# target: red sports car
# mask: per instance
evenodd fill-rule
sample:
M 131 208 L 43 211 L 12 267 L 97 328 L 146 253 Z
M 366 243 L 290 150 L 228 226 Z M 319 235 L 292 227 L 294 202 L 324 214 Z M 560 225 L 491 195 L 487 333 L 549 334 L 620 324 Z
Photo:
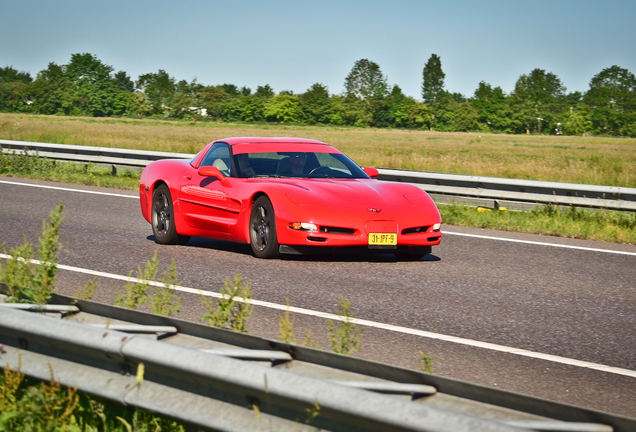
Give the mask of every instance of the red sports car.
M 352 249 L 393 253 L 399 257 L 415 258 L 424 256 L 441 241 L 441 219 L 438 209 L 427 193 L 414 185 L 376 180 L 378 172 L 375 168 L 361 168 L 344 154 L 328 144 L 313 140 L 294 138 L 222 138 L 209 144 L 191 160 L 161 160 L 149 164 L 143 172 L 140 183 L 140 202 L 143 216 L 152 226 L 155 239 L 160 244 L 184 244 L 192 235 L 250 244 L 255 257 L 272 258 L 284 254 L 301 254 L 313 251 L 327 252 Z

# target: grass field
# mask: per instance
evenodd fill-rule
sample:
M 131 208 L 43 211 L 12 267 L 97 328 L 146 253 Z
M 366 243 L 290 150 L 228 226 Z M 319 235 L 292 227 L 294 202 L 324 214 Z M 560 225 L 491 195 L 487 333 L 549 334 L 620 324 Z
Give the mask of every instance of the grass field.
M 636 139 L 582 137 L 523 136 L 345 128 L 225 124 L 220 123 L 35 116 L 0 113 L 0 139 L 191 153 L 196 153 L 211 140 L 232 136 L 292 136 L 318 139 L 334 145 L 364 166 L 565 182 L 630 187 L 636 187 Z M 551 207 L 538 208 L 531 212 L 481 212 L 474 208 L 456 205 L 439 205 L 444 224 L 504 230 L 621 243 L 636 244 L 636 213 L 591 211 L 574 208 L 564 211 Z M 134 190 L 138 188 L 139 172 L 135 170 L 121 170 L 113 177 L 109 168 L 73 164 L 55 163 L 41 159 L 18 157 L 9 165 L 6 157 L 0 160 L 0 174 Z
M 636 187 L 636 138 L 578 137 L 435 132 L 399 130 L 256 124 L 229 124 L 225 123 L 119 119 L 107 119 L 9 114 L 0 113 L 0 139 L 177 152 L 196 153 L 207 143 L 216 139 L 233 136 L 285 136 L 317 139 L 333 145 L 341 150 L 362 166 L 524 179 L 629 187 Z

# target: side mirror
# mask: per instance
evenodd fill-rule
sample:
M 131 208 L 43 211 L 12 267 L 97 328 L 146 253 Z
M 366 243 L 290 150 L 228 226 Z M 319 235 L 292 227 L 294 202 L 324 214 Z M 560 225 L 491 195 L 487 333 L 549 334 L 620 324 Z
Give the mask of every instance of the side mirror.
M 372 167 L 365 167 L 364 166 L 363 171 L 372 178 L 374 178 L 378 177 L 379 174 L 377 169 Z
M 230 187 L 231 183 L 227 179 L 220 171 L 217 167 L 211 166 L 203 166 L 198 169 L 198 174 L 202 176 L 209 177 L 215 177 L 220 181 L 222 185 L 226 187 Z

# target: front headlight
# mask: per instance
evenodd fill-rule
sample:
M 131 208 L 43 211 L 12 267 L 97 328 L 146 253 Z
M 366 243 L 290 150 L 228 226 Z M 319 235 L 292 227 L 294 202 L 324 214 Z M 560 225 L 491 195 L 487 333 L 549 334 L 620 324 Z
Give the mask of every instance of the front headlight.
M 316 225 L 312 223 L 311 223 L 294 222 L 289 224 L 289 228 L 309 232 L 317 232 L 318 230 Z
M 437 223 L 433 225 L 433 231 L 436 232 L 441 230 L 441 223 Z

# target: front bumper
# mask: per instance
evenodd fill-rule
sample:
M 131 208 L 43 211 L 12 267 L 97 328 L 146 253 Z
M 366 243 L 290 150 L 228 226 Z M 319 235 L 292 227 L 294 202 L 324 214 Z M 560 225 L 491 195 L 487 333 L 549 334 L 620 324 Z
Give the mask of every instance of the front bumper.
M 414 211 L 412 207 L 405 209 L 393 209 L 377 215 L 369 214 L 369 210 L 350 207 L 342 211 L 335 211 L 331 209 L 330 213 L 320 208 L 314 208 L 309 216 L 290 216 L 277 214 L 277 235 L 279 244 L 289 246 L 295 249 L 300 247 L 340 248 L 356 247 L 361 248 L 386 250 L 386 252 L 417 247 L 438 245 L 441 241 L 442 233 L 439 229 L 435 230 L 434 225 L 441 223 L 438 210 L 434 207 L 428 211 Z M 373 233 L 391 233 L 397 236 L 396 245 L 369 245 L 369 236 Z M 290 224 L 299 223 L 310 223 L 316 226 L 316 231 L 312 232 L 306 230 L 290 228 Z

